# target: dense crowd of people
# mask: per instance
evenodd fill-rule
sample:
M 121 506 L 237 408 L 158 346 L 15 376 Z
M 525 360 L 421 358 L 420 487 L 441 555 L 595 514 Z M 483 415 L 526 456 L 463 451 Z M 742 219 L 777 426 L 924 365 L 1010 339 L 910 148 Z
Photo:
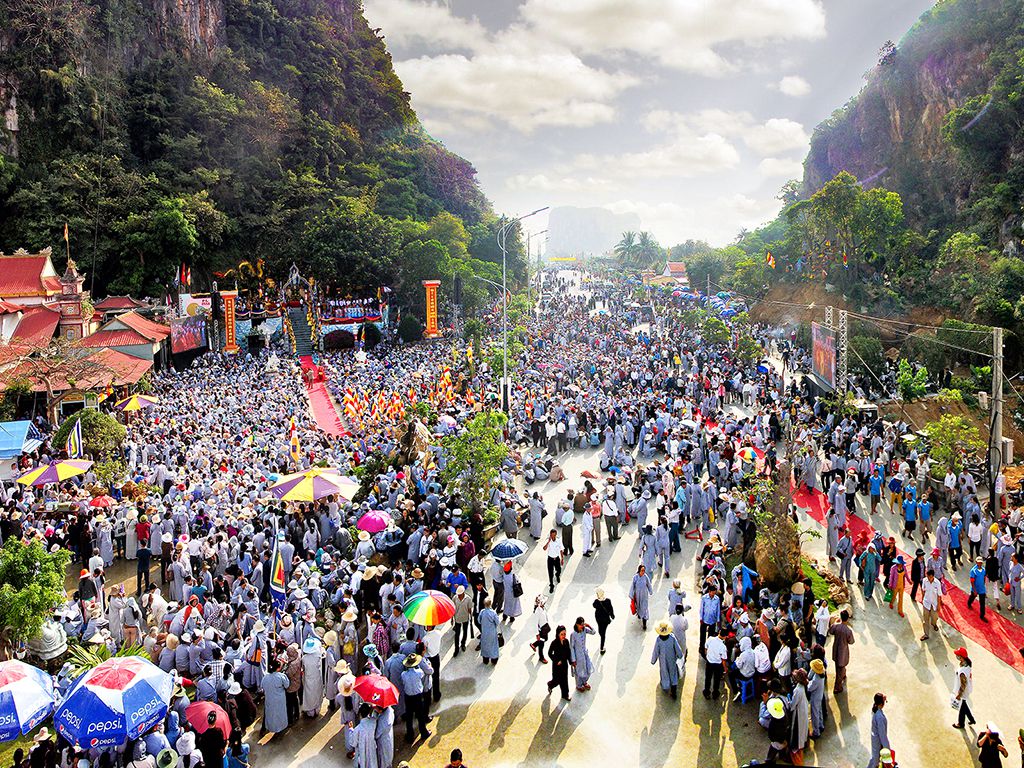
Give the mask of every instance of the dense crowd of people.
M 111 650 L 136 645 L 187 690 L 156 730 L 119 749 L 81 753 L 45 739 L 27 758 L 33 767 L 75 764 L 153 766 L 170 750 L 180 768 L 246 761 L 253 737 L 286 732 L 303 718 L 340 717 L 346 754 L 361 768 L 395 766 L 395 729 L 411 744 L 430 735 L 432 716 L 444 699 L 441 671 L 448 654 L 478 653 L 484 670 L 501 662 L 508 624 L 528 622 L 538 663 L 551 665 L 548 689 L 567 701 L 592 689 L 593 652 L 604 654 L 610 624 L 631 620 L 656 636 L 651 657 L 665 694 L 676 700 L 683 667 L 701 659 L 704 698 L 746 704 L 764 734 L 766 760 L 799 760 L 811 741 L 826 737 L 830 698 L 843 695 L 855 636 L 848 613 L 833 606 L 808 574 L 792 583 L 768 585 L 756 569 L 757 506 L 764 478 L 825 494 L 827 556 L 847 584 L 856 576 L 867 601 L 881 585 L 887 605 L 903 615 L 905 590 L 923 603 L 927 639 L 953 571 L 970 567 L 971 596 L 984 620 L 990 593 L 1020 613 L 1024 542 L 1019 510 L 986 511 L 971 473 L 948 474 L 939 493 L 931 489 L 928 454 L 905 448 L 908 425 L 834 413 L 788 370 L 807 356 L 776 329 L 752 327 L 765 357 L 743 359 L 730 343 L 711 343 L 682 321 L 686 300 L 655 296 L 643 316 L 631 282 L 595 280 L 579 291 L 577 273 L 548 275 L 549 297 L 517 361 L 506 430 L 511 453 L 493 479 L 487 508 L 477 510 L 441 477 L 447 457 L 436 444 L 418 462 L 382 466 L 359 504 L 334 495 L 311 503 L 279 502 L 268 489 L 284 473 L 325 463 L 349 475 L 375 455 L 396 449 L 395 431 L 417 400 L 429 402 L 439 415 L 434 434 L 453 433 L 497 395 L 491 376 L 453 353 L 454 341 L 392 347 L 364 356 L 334 354 L 320 360 L 340 407 L 357 402 L 345 436 L 329 439 L 313 422 L 297 368 L 261 357 L 207 355 L 183 372 L 166 371 L 154 377 L 157 411 L 126 417 L 126 477 L 109 488 L 110 507 L 89 505 L 100 482 L 93 472 L 58 485 L 6 489 L 0 535 L 71 549 L 81 574 L 78 585 L 53 615 L 71 638 Z M 485 519 L 544 552 L 549 595 L 558 589 L 567 557 L 599 557 L 602 547 L 635 546 L 638 560 L 629 584 L 629 605 L 614 605 L 602 589 L 567 622 L 549 617 L 546 595 L 525 596 L 518 558 L 492 557 Z M 447 593 L 456 605 L 451 629 L 409 622 L 405 601 L 425 588 Z M 194 734 L 182 713 L 189 700 L 219 702 L 231 718 L 230 738 Z M 852 535 L 850 517 L 901 514 L 904 538 Z M 882 692 L 872 709 L 872 768 L 892 757 Z M 399 693 L 394 706 L 379 706 L 355 692 L 356 677 L 383 675 Z M 600 470 L 578 483 L 565 480 L 557 457 L 581 449 L 592 452 Z M 970 661 L 964 649 L 954 697 L 961 726 L 972 721 Z M 284 608 L 274 609 L 271 572 L 275 551 L 281 553 L 285 586 Z M 354 525 L 373 509 L 387 511 L 391 524 L 373 534 Z M 550 510 L 535 484 L 565 481 L 563 498 Z M 111 576 L 120 560 L 135 561 L 136 578 L 118 583 Z M 980 738 L 983 755 L 1002 745 L 992 724 Z M 700 629 L 696 648 L 687 648 L 691 619 Z M 34 458 L 44 463 L 61 450 L 53 445 Z M 302 447 L 297 458 L 290 439 L 292 426 Z M 60 687 L 71 683 L 67 667 L 57 674 Z M 909 563 L 900 545 L 917 548 Z

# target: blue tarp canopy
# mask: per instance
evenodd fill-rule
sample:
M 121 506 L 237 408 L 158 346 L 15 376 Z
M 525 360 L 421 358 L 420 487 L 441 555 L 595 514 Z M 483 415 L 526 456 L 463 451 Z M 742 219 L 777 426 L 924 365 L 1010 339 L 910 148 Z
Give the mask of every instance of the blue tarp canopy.
M 28 436 L 32 425 L 29 420 L 0 423 L 0 460 L 15 458 L 27 450 L 32 450 L 32 448 L 26 448 L 26 444 L 29 440 Z M 38 445 L 38 441 L 32 440 L 34 442 Z

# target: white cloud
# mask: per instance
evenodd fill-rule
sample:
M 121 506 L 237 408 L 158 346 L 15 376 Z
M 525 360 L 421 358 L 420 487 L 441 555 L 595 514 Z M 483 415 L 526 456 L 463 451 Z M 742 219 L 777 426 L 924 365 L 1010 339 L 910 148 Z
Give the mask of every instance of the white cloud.
M 519 56 L 508 50 L 498 47 L 471 57 L 459 53 L 413 59 L 397 63 L 396 68 L 407 90 L 414 94 L 414 105 L 423 108 L 427 119 L 439 112 L 444 123 L 458 122 L 451 113 L 480 116 L 506 123 L 520 131 L 528 133 L 540 126 L 587 126 L 612 121 L 615 116 L 614 101 L 618 94 L 636 82 L 632 76 L 594 69 L 567 51 L 550 51 L 531 56 Z
M 777 86 L 779 91 L 785 95 L 793 97 L 802 97 L 808 95 L 811 90 L 810 84 L 803 78 L 799 76 L 785 76 L 779 82 Z
M 807 148 L 809 141 L 809 137 L 802 125 L 792 120 L 781 118 L 773 118 L 760 125 L 751 127 L 744 132 L 743 140 L 750 148 L 764 157 L 773 156 L 786 151 Z
M 620 53 L 655 61 L 669 68 L 709 75 L 720 75 L 736 69 L 736 63 L 719 49 L 736 50 L 736 44 L 757 45 L 771 41 L 820 39 L 825 33 L 825 13 L 821 0 L 716 0 L 712 2 L 695 2 L 691 0 L 572 0 L 527 0 L 521 12 L 523 18 L 535 31 L 584 55 Z
M 562 175 L 552 176 L 542 173 L 536 174 L 520 174 L 509 177 L 506 181 L 506 186 L 510 189 L 520 191 L 534 191 L 588 193 L 611 190 L 614 186 L 610 180 L 591 176 L 584 176 Z
M 467 19 L 453 15 L 443 2 L 421 2 L 417 0 L 366 0 L 365 13 L 371 26 L 381 29 L 389 46 L 405 46 L 420 44 L 436 49 L 449 50 L 453 48 L 473 50 L 487 42 L 487 31 L 475 18 Z
M 792 178 L 801 178 L 803 174 L 803 167 L 802 163 L 799 159 L 771 158 L 765 158 L 759 164 L 758 169 L 761 175 L 767 178 L 779 177 Z

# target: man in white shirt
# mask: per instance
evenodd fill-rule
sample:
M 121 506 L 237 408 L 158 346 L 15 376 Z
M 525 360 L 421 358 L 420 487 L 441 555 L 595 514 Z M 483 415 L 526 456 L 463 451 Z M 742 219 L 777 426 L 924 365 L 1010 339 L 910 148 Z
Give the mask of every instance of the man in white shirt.
M 705 644 L 705 657 L 706 661 L 705 680 L 703 694 L 705 699 L 718 699 L 720 694 L 719 690 L 723 674 L 725 673 L 728 661 L 728 651 L 725 644 L 718 635 L 718 628 L 713 626 L 708 631 L 708 637 Z
M 925 580 L 921 583 L 924 633 L 920 640 L 924 641 L 928 639 L 930 630 L 938 631 L 937 617 L 942 594 L 942 582 L 935 578 L 935 573 L 933 569 L 928 569 Z
M 549 593 L 553 593 L 556 582 L 560 582 L 561 573 L 561 569 L 563 562 L 563 547 L 562 543 L 558 538 L 558 534 L 557 529 L 551 529 L 548 540 L 544 544 L 543 548 L 547 556 L 547 569 L 549 580 Z
M 440 683 L 440 658 L 442 634 L 438 628 L 432 626 L 427 630 L 423 636 L 422 641 L 424 648 L 424 654 L 430 663 L 432 670 L 432 683 L 431 688 L 434 702 L 438 702 L 441 698 Z

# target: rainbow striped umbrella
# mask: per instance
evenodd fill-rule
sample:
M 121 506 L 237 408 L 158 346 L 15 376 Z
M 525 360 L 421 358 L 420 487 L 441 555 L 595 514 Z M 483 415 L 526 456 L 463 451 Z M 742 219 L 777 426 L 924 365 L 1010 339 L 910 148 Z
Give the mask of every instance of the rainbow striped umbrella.
M 745 446 L 739 450 L 737 455 L 744 461 L 752 462 L 756 461 L 759 456 L 758 452 L 753 447 Z
M 61 461 L 52 461 L 47 465 L 42 465 L 30 470 L 18 478 L 18 482 L 25 485 L 41 486 L 62 481 L 71 477 L 83 474 L 94 464 L 90 460 L 63 460 Z
M 125 411 L 137 411 L 157 405 L 161 401 L 156 397 L 147 395 L 137 394 L 123 399 L 114 404 L 115 409 Z
M 454 603 L 446 594 L 433 590 L 425 590 L 415 594 L 405 601 L 404 614 L 412 623 L 425 626 L 437 626 L 452 619 L 456 609 Z
M 349 500 L 358 488 L 358 484 L 346 477 L 340 475 L 336 468 L 314 467 L 304 471 L 285 476 L 269 489 L 274 496 L 285 501 L 314 501 L 333 495 L 339 495 Z

